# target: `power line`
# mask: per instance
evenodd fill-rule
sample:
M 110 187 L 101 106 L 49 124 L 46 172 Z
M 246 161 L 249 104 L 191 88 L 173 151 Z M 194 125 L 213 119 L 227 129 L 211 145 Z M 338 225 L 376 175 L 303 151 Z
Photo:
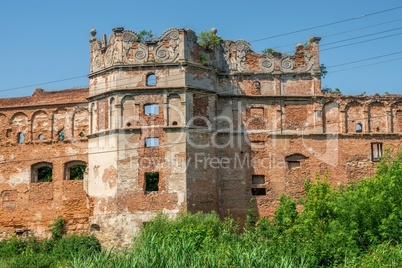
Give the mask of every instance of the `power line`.
M 339 46 L 332 47 L 320 50 L 320 52 L 326 51 L 339 48 L 350 46 L 354 45 L 378 40 L 395 36 L 400 35 L 402 34 L 402 33 L 396 33 L 398 34 L 394 34 L 377 38 L 370 39 L 357 42 L 352 43 Z
M 362 38 L 375 35 L 381 34 L 385 33 L 402 29 L 402 27 L 398 27 L 393 29 L 382 31 L 369 34 L 359 36 L 351 38 L 340 40 L 328 43 L 325 43 L 320 45 L 321 47 L 334 44 L 348 41 Z
M 328 38 L 334 36 L 335 36 L 360 30 L 374 27 L 386 24 L 391 23 L 402 20 L 402 18 L 394 20 L 393 20 L 382 23 L 375 24 L 363 27 L 353 29 L 345 31 L 339 32 L 333 34 L 322 36 L 321 35 L 322 39 Z M 296 43 L 292 43 L 284 45 L 276 46 L 272 48 L 278 48 L 292 46 L 294 46 L 300 43 L 301 42 L 294 42 Z
M 289 32 L 272 36 L 254 40 L 249 43 L 256 42 L 271 39 L 284 36 L 293 34 L 310 30 L 329 26 L 346 22 L 360 19 L 379 14 L 391 11 L 402 8 L 402 6 L 397 6 L 399 7 L 396 7 L 384 10 L 363 15 L 351 18 L 333 22 L 320 25 L 307 28 L 299 30 Z
M 400 54 L 402 53 L 402 51 L 398 51 L 400 52 L 396 52 L 383 55 L 373 57 L 360 60 L 353 61 L 345 63 L 334 65 L 326 67 L 327 69 L 341 66 L 352 64 L 356 63 L 370 60 L 380 58 L 389 56 L 393 55 Z
M 22 86 L 11 88 L 0 90 L 0 92 L 10 91 L 24 88 L 38 86 L 42 85 L 56 83 L 71 80 L 87 77 L 86 75 L 81 75 L 83 76 L 79 76 L 73 77 L 57 80 L 46 82 L 34 84 L 23 86 Z
M 350 70 L 355 69 L 361 68 L 374 65 L 381 64 L 383 63 L 395 61 L 402 60 L 402 56 L 401 58 L 397 58 L 384 61 L 374 63 L 363 65 L 358 66 L 344 69 L 339 70 L 331 71 L 331 74 L 334 73 Z
M 294 31 L 278 35 L 259 39 L 250 42 L 256 42 L 262 40 L 269 39 L 281 36 L 288 35 L 302 31 L 306 31 L 312 29 L 323 27 L 335 24 L 349 21 L 363 18 L 391 11 L 402 8 L 402 6 L 398 6 L 393 8 L 371 13 L 365 15 L 359 16 L 344 20 L 342 20 L 313 27 L 297 31 Z M 72 77 L 63 79 L 46 82 L 33 84 L 29 85 L 5 89 L 0 90 L 0 92 L 4 92 L 9 91 L 25 88 L 44 85 L 49 84 L 55 83 L 87 77 L 85 74 L 80 76 Z M 383 38 L 386 38 L 398 35 L 402 33 L 398 33 L 398 34 L 386 36 L 381 38 L 371 39 L 364 41 L 344 45 L 325 49 L 319 51 L 324 51 L 343 47 L 376 40 Z M 400 18 L 396 20 L 390 21 L 379 24 L 364 27 L 335 34 L 326 36 L 327 37 L 361 29 L 372 27 L 401 20 Z M 321 45 L 323 46 L 348 40 L 348 39 L 344 40 L 334 42 L 327 44 Z M 349 39 L 350 40 L 362 37 L 357 37 L 355 38 Z M 83 86 L 87 88 L 87 85 Z M 215 61 L 220 61 L 218 60 L 212 60 Z M 383 32 L 388 32 L 387 30 Z M 400 28 L 395 28 L 398 29 Z M 393 30 L 388 30 L 391 31 Z M 375 34 L 370 34 L 373 35 Z

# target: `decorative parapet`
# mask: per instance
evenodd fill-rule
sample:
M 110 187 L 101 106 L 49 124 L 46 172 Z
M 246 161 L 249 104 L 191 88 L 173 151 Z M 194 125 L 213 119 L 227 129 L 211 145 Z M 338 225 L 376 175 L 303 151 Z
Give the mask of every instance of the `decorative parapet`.
M 234 72 L 253 73 L 292 74 L 309 73 L 313 75 L 320 75 L 318 47 L 320 39 L 319 37 L 310 38 L 306 46 L 301 44 L 297 45 L 295 54 L 291 55 L 284 53 L 275 52 L 271 54 L 259 54 L 252 51 L 250 43 L 243 40 L 239 40 L 234 42 L 229 40 L 222 40 L 219 45 L 215 45 L 213 49 L 206 50 L 197 43 L 197 36 L 194 31 L 187 29 L 181 29 L 173 28 L 166 31 L 159 37 L 152 41 L 142 42 L 136 32 L 125 30 L 122 27 L 113 29 L 113 33 L 106 39 L 106 35 L 102 35 L 101 39 L 96 39 L 96 30 L 91 30 L 91 73 L 97 72 L 115 66 L 168 63 L 179 62 L 185 61 L 208 66 L 216 69 L 221 72 L 229 73 Z
M 181 49 L 183 41 L 183 37 L 179 29 L 170 29 L 164 32 L 160 37 L 153 41 L 142 42 L 139 38 L 138 34 L 132 31 L 125 30 L 121 27 L 113 29 L 114 33 L 110 35 L 108 40 L 104 34 L 99 41 L 96 37 L 96 30 L 91 30 L 92 37 L 90 38 L 91 48 L 91 73 L 99 71 L 113 66 L 117 66 L 139 64 L 148 64 L 174 62 L 178 60 L 185 50 Z

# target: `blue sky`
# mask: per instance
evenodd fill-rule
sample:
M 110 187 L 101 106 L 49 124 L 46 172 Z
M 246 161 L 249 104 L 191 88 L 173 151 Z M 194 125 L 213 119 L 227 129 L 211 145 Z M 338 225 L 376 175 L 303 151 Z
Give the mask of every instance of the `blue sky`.
M 323 80 L 323 86 L 341 89 L 344 94 L 402 93 L 402 12 L 402 1 L 371 1 L 363 0 L 347 1 L 343 0 L 333 1 L 261 1 L 213 1 L 209 0 L 197 1 L 172 0 L 168 1 L 117 1 L 53 1 L 3 1 L 0 5 L 1 54 L 0 75 L 0 97 L 13 97 L 31 95 L 36 87 L 48 90 L 56 90 L 87 86 L 88 82 L 86 76 L 89 71 L 89 30 L 94 27 L 99 35 L 112 33 L 112 28 L 121 27 L 138 32 L 144 29 L 151 30 L 157 37 L 169 28 L 190 28 L 198 33 L 216 27 L 221 38 L 235 40 L 241 39 L 251 42 L 252 51 L 260 52 L 265 48 L 273 48 L 278 51 L 292 53 L 297 43 L 305 43 L 310 36 L 321 36 L 321 62 L 328 67 L 328 74 Z M 275 37 L 290 32 L 296 33 Z M 327 24 L 332 24 L 324 27 L 315 27 Z M 299 30 L 314 28 L 306 31 Z

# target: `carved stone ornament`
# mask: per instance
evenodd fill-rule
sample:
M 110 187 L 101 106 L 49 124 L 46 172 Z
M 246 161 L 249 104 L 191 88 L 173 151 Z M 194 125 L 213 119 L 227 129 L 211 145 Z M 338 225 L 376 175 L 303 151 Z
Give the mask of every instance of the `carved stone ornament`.
M 294 67 L 294 63 L 293 60 L 291 60 L 289 55 L 287 54 L 282 54 L 282 58 L 280 63 L 280 67 L 282 71 L 287 72 L 291 71 Z
M 312 53 L 310 52 L 306 52 L 304 56 L 305 62 L 308 64 L 304 67 L 303 67 L 301 71 L 306 72 L 310 71 L 312 68 L 314 64 L 314 58 Z
M 242 40 L 238 40 L 237 42 L 236 40 L 236 60 L 238 67 L 239 70 L 245 70 L 244 62 L 246 59 L 246 53 L 249 52 L 250 48 L 250 44 L 247 42 Z
M 114 56 L 113 58 L 114 52 L 114 45 L 109 45 L 107 49 L 106 50 L 105 56 L 104 57 L 105 67 L 109 67 L 109 66 L 113 65 L 114 61 Z
M 102 68 L 102 51 L 101 53 L 102 46 L 101 42 L 97 40 L 93 40 L 95 41 L 92 43 L 93 48 L 92 49 L 92 57 L 91 68 L 93 72 L 97 71 Z
M 165 31 L 162 35 L 162 36 L 157 39 L 158 42 L 155 51 L 155 60 L 163 62 L 172 62 L 176 60 L 179 54 L 178 50 L 179 42 L 179 30 L 175 28 Z
M 261 67 L 262 68 L 264 72 L 272 72 L 274 69 L 275 64 L 274 63 L 274 56 L 271 54 L 266 54 L 264 58 L 260 59 L 260 63 Z
M 137 34 L 131 31 L 124 31 L 122 36 L 123 44 L 123 59 L 124 63 L 128 64 L 139 63 L 143 63 L 147 61 L 148 59 L 148 48 L 145 44 L 139 43 L 139 39 Z M 137 45 L 136 47 L 134 44 L 135 42 Z

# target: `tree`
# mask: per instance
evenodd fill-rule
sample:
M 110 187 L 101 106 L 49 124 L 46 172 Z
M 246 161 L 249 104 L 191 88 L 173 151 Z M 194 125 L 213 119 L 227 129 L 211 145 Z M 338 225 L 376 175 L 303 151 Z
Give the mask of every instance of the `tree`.
M 320 67 L 321 75 L 324 79 L 327 74 L 328 73 L 327 68 L 324 64 L 320 64 Z
M 272 48 L 266 48 L 262 50 L 262 53 L 265 54 L 272 54 L 276 51 Z
M 217 45 L 220 44 L 221 40 L 222 39 L 215 34 L 217 33 L 216 29 L 211 29 L 211 31 L 203 31 L 199 34 L 198 39 L 198 41 L 197 41 L 200 46 L 207 50 L 212 50 L 216 44 Z
M 333 88 L 328 87 L 324 87 L 323 89 L 322 87 L 322 92 L 328 94 L 333 94 L 342 95 L 342 93 L 340 89 L 338 88 L 333 89 Z
M 151 30 L 147 31 L 148 30 L 142 30 L 138 35 L 139 41 L 141 42 L 152 41 L 154 36 Z

